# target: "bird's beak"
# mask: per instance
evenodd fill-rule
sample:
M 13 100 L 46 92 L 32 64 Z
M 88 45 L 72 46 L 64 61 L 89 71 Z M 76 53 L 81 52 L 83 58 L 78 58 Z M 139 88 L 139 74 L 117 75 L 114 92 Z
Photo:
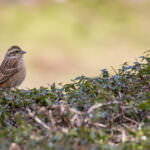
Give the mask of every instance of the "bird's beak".
M 25 52 L 27 51 L 23 51 L 22 49 L 21 53 L 22 55 L 27 53 Z

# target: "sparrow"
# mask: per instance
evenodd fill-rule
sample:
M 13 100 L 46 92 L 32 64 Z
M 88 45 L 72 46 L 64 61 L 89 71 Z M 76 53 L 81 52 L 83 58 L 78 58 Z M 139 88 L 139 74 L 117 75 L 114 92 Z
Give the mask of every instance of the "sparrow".
M 23 56 L 26 52 L 22 50 L 19 46 L 11 46 L 8 50 L 3 61 L 2 62 L 0 66 L 0 88 L 5 89 L 15 88 L 19 86 L 24 80 L 26 76 L 26 67 L 23 58 Z

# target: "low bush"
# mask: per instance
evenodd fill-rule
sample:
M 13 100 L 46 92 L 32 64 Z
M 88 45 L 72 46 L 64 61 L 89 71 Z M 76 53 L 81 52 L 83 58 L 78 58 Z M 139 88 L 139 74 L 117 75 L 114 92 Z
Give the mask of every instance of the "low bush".
M 43 87 L 38 89 L 18 90 L 20 89 L 12 90 L 0 90 L 0 149 L 20 150 L 26 149 L 27 150 L 44 150 L 48 149 L 57 150 L 100 150 L 98 149 L 107 150 L 150 150 L 150 67 L 150 56 L 148 53 L 144 56 L 140 57 L 141 61 L 136 61 L 132 66 L 125 62 L 120 69 L 114 70 L 115 74 L 111 75 L 108 70 L 103 69 L 99 77 L 91 78 L 84 76 L 78 77 L 69 84 L 59 85 L 52 84 L 49 88 Z

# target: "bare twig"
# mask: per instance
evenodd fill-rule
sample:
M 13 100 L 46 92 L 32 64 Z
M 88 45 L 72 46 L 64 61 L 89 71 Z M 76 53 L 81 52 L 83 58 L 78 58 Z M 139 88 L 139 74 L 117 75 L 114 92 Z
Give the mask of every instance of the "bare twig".
M 35 115 L 28 107 L 27 109 L 26 109 L 30 117 L 32 117 L 37 123 L 41 125 L 46 129 L 50 130 L 50 127 L 48 126 L 43 122 L 36 116 Z
M 91 106 L 88 110 L 88 113 L 90 113 L 96 109 L 105 105 L 103 104 L 99 103 L 101 104 L 96 104 Z
M 121 141 L 124 142 L 126 141 L 126 134 L 125 130 L 122 129 L 121 131 L 122 135 L 121 137 Z
M 83 119 L 79 118 L 79 115 L 77 114 L 75 114 L 71 120 L 72 125 L 74 126 L 75 125 L 79 127 L 82 125 L 83 121 Z
M 105 103 L 103 104 L 101 103 L 93 105 L 88 109 L 87 113 L 90 113 L 96 109 L 100 107 L 106 106 L 114 104 L 120 104 L 122 102 L 114 101 L 112 102 Z
M 78 117 L 78 115 L 76 114 L 72 117 L 71 122 L 74 122 Z
M 139 125 L 139 123 L 134 120 L 133 120 L 130 118 L 124 115 L 123 117 L 127 120 L 137 125 Z
M 99 123 L 95 122 L 95 123 L 90 122 L 89 124 L 93 125 L 94 126 L 104 128 L 108 127 L 108 125 L 106 125 Z
M 73 108 L 69 108 L 69 111 L 76 114 L 81 115 L 84 113 L 80 111 Z
M 70 129 L 62 127 L 58 127 L 58 129 L 62 130 L 60 131 L 66 134 L 70 131 L 68 130 Z
M 49 116 L 51 119 L 51 123 L 53 127 L 56 123 L 55 119 L 53 117 L 52 112 L 53 111 L 49 110 Z

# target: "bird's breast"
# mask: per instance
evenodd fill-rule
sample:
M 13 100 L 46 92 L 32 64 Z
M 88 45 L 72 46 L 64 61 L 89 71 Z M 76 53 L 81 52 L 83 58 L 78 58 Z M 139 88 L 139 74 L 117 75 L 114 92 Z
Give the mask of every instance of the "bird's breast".
M 16 79 L 16 86 L 19 86 L 24 80 L 26 76 L 26 67 L 23 59 L 21 59 L 18 64 L 18 71 L 14 76 L 15 81 Z

